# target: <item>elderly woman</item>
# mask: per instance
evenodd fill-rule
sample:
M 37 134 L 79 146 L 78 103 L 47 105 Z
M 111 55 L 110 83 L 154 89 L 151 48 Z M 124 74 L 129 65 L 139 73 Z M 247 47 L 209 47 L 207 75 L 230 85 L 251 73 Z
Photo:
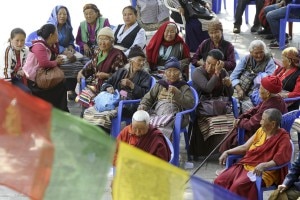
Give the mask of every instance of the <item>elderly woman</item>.
M 259 40 L 253 40 L 249 46 L 249 50 L 250 54 L 241 59 L 240 61 L 230 76 L 232 84 L 235 89 L 237 93 L 237 97 L 242 103 L 241 110 L 242 108 L 242 113 L 246 112 L 250 108 L 252 107 L 252 103 L 249 97 L 253 90 L 259 87 L 260 81 L 261 78 L 267 75 L 271 75 L 276 70 L 276 66 L 271 56 L 267 51 L 266 45 L 263 41 Z M 256 82 L 258 84 L 253 84 Z
M 233 45 L 229 42 L 225 40 L 224 41 L 222 23 L 217 20 L 212 22 L 208 25 L 208 33 L 210 38 L 203 41 L 199 46 L 196 52 L 193 56 L 191 61 L 193 65 L 197 67 L 202 66 L 205 62 L 207 58 L 208 54 L 209 51 L 213 49 L 218 49 L 223 53 L 224 57 L 224 59 L 220 60 L 220 64 L 227 72 L 232 71 L 233 71 L 236 65 L 234 49 Z
M 109 79 L 104 82 L 101 88 L 101 91 L 106 91 L 112 93 L 117 89 L 121 95 L 121 99 L 140 99 L 149 91 L 150 87 L 151 77 L 143 68 L 145 61 L 145 54 L 139 46 L 135 46 L 130 49 L 128 57 L 129 63 L 123 68 L 118 69 Z M 115 117 L 117 113 L 116 110 L 111 111 L 97 112 L 94 106 L 85 110 L 83 118 L 89 121 L 102 127 L 108 132 L 111 127 L 111 118 Z M 137 106 L 126 106 L 122 109 L 126 117 L 134 115 L 132 114 L 137 110 Z M 97 107 L 97 100 L 95 105 Z
M 283 85 L 283 90 L 278 94 L 280 95 L 284 98 L 288 98 L 299 97 L 300 95 L 300 72 L 299 63 L 300 57 L 297 48 L 293 47 L 288 47 L 282 51 L 282 67 L 279 67 L 275 70 L 274 75 L 278 76 L 280 79 Z M 288 110 L 294 110 L 299 108 L 299 102 L 296 102 L 288 106 Z
M 111 77 L 111 75 L 119 69 L 123 67 L 127 62 L 127 58 L 122 51 L 113 47 L 114 41 L 114 37 L 112 29 L 108 27 L 103 27 L 98 33 L 97 37 L 98 47 L 95 51 L 93 56 L 92 63 L 79 72 L 76 80 L 80 83 L 81 78 L 87 78 L 91 76 L 95 76 L 96 80 L 96 90 L 99 91 L 104 81 Z
M 190 152 L 196 160 L 197 156 L 206 155 L 219 143 L 223 136 L 225 134 L 231 129 L 234 118 L 231 110 L 229 104 L 231 104 L 230 99 L 233 93 L 233 89 L 227 71 L 222 67 L 225 66 L 220 63 L 224 58 L 223 54 L 219 49 L 214 49 L 209 51 L 207 57 L 205 65 L 200 67 L 196 69 L 192 75 L 193 86 L 197 90 L 198 94 L 201 94 L 200 99 L 200 103 L 205 100 L 214 98 L 225 97 L 224 100 L 228 100 L 228 104 L 224 104 L 225 108 L 225 112 L 221 113 L 218 113 L 218 116 L 208 116 L 200 111 L 200 106 L 197 112 L 197 123 L 194 124 L 193 132 L 191 141 Z M 228 106 L 228 110 L 226 107 Z
M 145 30 L 142 28 L 140 26 L 137 22 L 137 12 L 135 8 L 131 6 L 128 6 L 124 8 L 122 12 L 123 16 L 124 24 L 121 24 L 114 28 L 115 43 L 115 47 L 119 46 L 119 48 L 122 48 L 127 57 L 130 51 L 130 48 L 136 45 L 140 46 L 143 50 L 146 44 L 146 37 Z
M 80 46 L 81 53 L 88 57 L 91 57 L 94 53 L 94 49 L 98 48 L 97 47 L 97 39 L 96 37 L 101 29 L 104 27 L 110 27 L 110 24 L 108 19 L 107 18 L 103 18 L 101 13 L 97 6 L 94 4 L 86 4 L 83 8 L 83 10 L 84 16 L 86 20 L 81 22 L 79 27 L 78 30 L 76 38 L 76 44 Z
M 265 169 L 285 164 L 291 160 L 292 150 L 289 133 L 280 127 L 282 116 L 281 112 L 276 109 L 272 108 L 264 111 L 261 122 L 261 126 L 249 140 L 244 144 L 223 152 L 219 159 L 220 164 L 224 165 L 228 155 L 233 154 L 244 155 L 244 157 L 235 164 L 230 167 L 223 172 L 214 180 L 214 184 L 219 185 L 247 199 L 257 200 L 257 191 L 255 182 L 251 181 L 249 178 L 248 173 L 252 171 L 254 175 L 262 176 L 263 182 L 266 187 L 276 184 L 282 183 L 283 180 L 288 171 L 288 167 L 286 166 L 278 170 L 264 172 Z
M 78 71 L 83 68 L 83 63 L 79 61 L 76 61 L 74 45 L 74 41 L 73 28 L 72 29 L 70 14 L 66 6 L 59 5 L 54 7 L 49 18 L 47 22 L 53 24 L 57 27 L 58 33 L 59 54 L 66 55 L 66 61 L 61 67 L 65 74 L 66 80 L 66 84 L 68 92 L 68 100 L 74 100 L 76 96 L 75 91 L 74 92 L 76 85 L 77 81 L 76 79 Z
M 239 116 L 234 122 L 234 130 L 228 138 L 223 143 L 220 148 L 220 152 L 223 152 L 233 147 L 237 146 L 237 128 L 241 128 L 245 129 L 245 142 L 253 135 L 260 126 L 261 121 L 263 112 L 267 109 L 271 108 L 275 108 L 279 110 L 283 114 L 287 112 L 286 104 L 285 103 L 280 95 L 278 95 L 282 88 L 282 84 L 280 80 L 277 76 L 269 76 L 262 78 L 260 87 L 259 92 L 262 102 L 255 107 Z
M 64 81 L 62 81 L 52 88 L 46 89 L 42 89 L 37 86 L 36 81 L 36 74 L 38 69 L 43 68 L 52 68 L 57 67 L 63 63 L 63 58 L 57 54 L 59 53 L 57 42 L 58 42 L 58 33 L 55 25 L 51 24 L 45 24 L 37 31 L 37 35 L 40 37 L 36 40 L 32 41 L 32 45 L 30 49 L 36 59 L 37 60 L 33 61 L 34 59 L 27 57 L 23 70 L 27 78 L 28 87 L 32 90 L 32 94 L 51 103 L 55 107 L 64 111 L 69 111 L 67 105 L 67 93 Z
M 158 81 L 155 85 L 142 99 L 138 108 L 140 110 L 145 110 L 150 112 L 152 124 L 160 129 L 169 139 L 173 131 L 174 119 L 175 114 L 180 111 L 192 108 L 194 104 L 194 100 L 192 92 L 189 86 L 186 82 L 181 80 L 180 62 L 175 57 L 171 57 L 165 64 L 165 78 Z M 186 116 L 182 126 L 186 126 L 188 122 L 188 117 Z
M 190 56 L 189 48 L 183 40 L 178 34 L 179 31 L 176 24 L 172 22 L 166 22 L 161 25 L 150 41 L 146 48 L 147 60 L 149 64 L 152 71 L 156 71 L 160 69 L 164 70 L 164 66 L 167 60 L 171 57 L 177 57 L 180 61 L 180 69 L 184 74 L 187 78 L 188 72 L 188 68 Z

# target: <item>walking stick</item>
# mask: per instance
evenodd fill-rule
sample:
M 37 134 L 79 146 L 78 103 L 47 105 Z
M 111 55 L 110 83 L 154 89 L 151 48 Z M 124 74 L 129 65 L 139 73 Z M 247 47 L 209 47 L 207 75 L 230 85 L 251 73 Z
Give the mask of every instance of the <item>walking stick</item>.
M 191 176 L 196 174 L 199 170 L 205 163 L 208 159 L 214 152 L 215 150 L 219 148 L 228 137 L 233 133 L 235 128 L 233 128 L 223 139 L 207 156 L 194 171 L 194 172 L 191 173 Z

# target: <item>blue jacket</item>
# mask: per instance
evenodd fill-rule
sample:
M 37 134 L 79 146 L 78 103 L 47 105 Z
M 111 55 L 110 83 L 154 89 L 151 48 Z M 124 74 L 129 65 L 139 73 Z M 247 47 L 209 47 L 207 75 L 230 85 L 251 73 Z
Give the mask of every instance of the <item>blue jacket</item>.
M 292 165 L 292 167 L 289 171 L 289 172 L 286 176 L 285 180 L 284 180 L 283 184 L 287 186 L 287 187 L 291 187 L 293 184 L 297 190 L 300 191 L 300 183 L 299 179 L 300 173 L 300 156 L 299 154 L 297 158 Z

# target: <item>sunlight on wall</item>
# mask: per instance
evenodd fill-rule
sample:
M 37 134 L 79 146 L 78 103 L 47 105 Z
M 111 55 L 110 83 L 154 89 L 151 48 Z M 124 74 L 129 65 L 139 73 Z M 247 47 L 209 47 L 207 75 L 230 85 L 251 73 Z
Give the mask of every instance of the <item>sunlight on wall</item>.
M 73 28 L 74 38 L 76 36 L 80 21 L 84 20 L 83 11 L 83 6 L 87 3 L 92 3 L 96 4 L 100 11 L 103 16 L 109 19 L 111 25 L 115 25 L 123 23 L 122 14 L 122 9 L 126 6 L 130 5 L 130 0 L 75 0 L 51 0 L 47 1 L 35 0 L 29 0 L 25 1 L 21 0 L 10 1 L 5 1 L 5 5 L 0 5 L 0 19 L 1 25 L 0 44 L 6 43 L 10 35 L 11 29 L 18 27 L 23 28 L 27 35 L 36 30 L 46 23 L 50 15 L 53 8 L 57 5 L 62 5 L 66 6 L 69 10 L 71 17 L 71 21 Z

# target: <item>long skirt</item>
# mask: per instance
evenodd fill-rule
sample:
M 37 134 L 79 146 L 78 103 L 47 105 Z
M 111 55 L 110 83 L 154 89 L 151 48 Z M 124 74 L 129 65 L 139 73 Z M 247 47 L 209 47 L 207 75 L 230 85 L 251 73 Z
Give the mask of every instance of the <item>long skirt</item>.
M 236 164 L 238 165 L 234 165 L 223 172 L 214 180 L 214 184 L 220 185 L 221 186 L 227 189 L 236 194 L 251 200 L 257 200 L 257 191 L 256 187 L 255 182 L 251 182 L 247 175 L 248 171 L 245 170 L 243 165 L 242 165 Z
M 94 106 L 92 106 L 84 110 L 83 119 L 94 125 L 97 125 L 104 128 L 108 130 L 109 129 L 111 128 L 111 119 L 117 116 L 117 110 L 113 110 L 100 112 L 96 110 Z
M 69 112 L 69 110 L 67 106 L 67 92 L 65 84 L 65 82 L 63 81 L 53 88 L 49 89 L 41 89 L 36 86 L 35 82 L 28 80 L 27 82 L 30 89 L 33 95 L 45 100 L 46 101 L 50 103 L 55 107 L 59 109 L 64 111 Z
M 221 141 L 227 133 L 231 130 L 233 126 L 233 122 L 234 118 L 233 114 L 225 114 L 227 115 L 223 115 L 211 117 L 206 117 L 200 116 L 196 119 L 196 123 L 194 123 L 192 133 L 190 147 L 189 151 L 191 155 L 196 156 L 205 156 L 209 154 Z

